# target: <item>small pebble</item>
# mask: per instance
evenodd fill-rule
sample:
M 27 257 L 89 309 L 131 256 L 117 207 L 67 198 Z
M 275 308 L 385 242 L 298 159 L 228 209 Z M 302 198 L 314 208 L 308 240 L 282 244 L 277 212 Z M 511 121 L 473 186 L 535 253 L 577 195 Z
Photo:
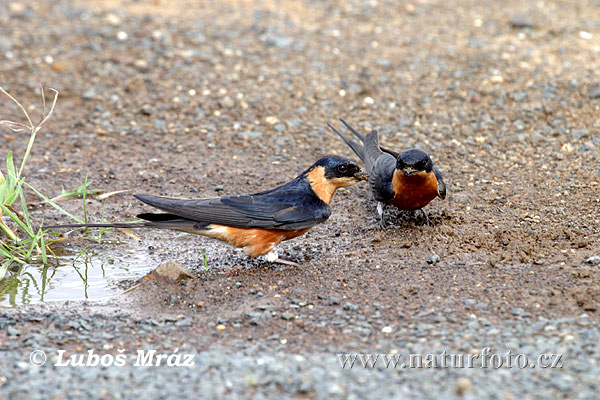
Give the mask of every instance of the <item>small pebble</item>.
M 279 119 L 277 117 L 273 116 L 269 116 L 265 118 L 265 122 L 270 125 L 274 125 L 278 123 L 279 121 Z
M 586 261 L 586 263 L 593 265 L 597 265 L 600 264 L 600 256 L 591 256 L 593 257 L 589 257 Z
M 87 90 L 89 91 L 85 91 L 82 95 L 82 99 L 87 100 L 92 100 L 96 98 L 97 96 L 96 92 L 93 90 Z
M 429 264 L 434 264 L 440 261 L 441 259 L 439 255 L 435 254 L 432 255 L 426 259 L 426 262 Z
M 592 87 L 590 92 L 589 94 L 589 98 L 592 99 L 596 99 L 600 98 L 600 85 L 595 85 L 597 86 Z
M 455 384 L 454 391 L 457 395 L 462 396 L 467 393 L 472 391 L 473 389 L 473 383 L 471 379 L 464 377 L 460 377 L 462 378 L 458 378 Z

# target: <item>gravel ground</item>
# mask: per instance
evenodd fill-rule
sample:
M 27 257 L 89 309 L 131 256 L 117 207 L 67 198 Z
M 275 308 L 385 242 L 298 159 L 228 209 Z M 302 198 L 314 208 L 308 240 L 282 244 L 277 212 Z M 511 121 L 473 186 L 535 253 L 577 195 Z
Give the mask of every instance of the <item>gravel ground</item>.
M 186 336 L 195 322 L 175 317 L 158 320 L 139 319 L 130 314 L 118 313 L 107 316 L 83 305 L 81 312 L 64 315 L 63 311 L 32 311 L 0 315 L 0 326 L 8 331 L 8 341 L 2 348 L 2 398 L 28 398 L 35 399 L 58 398 L 86 399 L 125 398 L 351 398 L 421 398 L 444 399 L 467 398 L 557 398 L 596 399 L 600 369 L 600 338 L 598 321 L 585 314 L 575 317 L 531 320 L 526 317 L 492 323 L 486 317 L 473 315 L 459 321 L 460 330 L 434 314 L 419 316 L 419 323 L 401 325 L 384 337 L 375 338 L 368 346 L 350 343 L 340 346 L 328 346 L 317 352 L 309 350 L 291 354 L 276 337 L 268 343 L 233 341 L 226 346 L 212 345 L 210 337 Z M 525 354 L 531 363 L 541 354 L 562 354 L 561 368 L 516 367 L 482 368 L 480 358 L 474 361 L 474 368 L 428 368 L 425 362 L 423 368 L 386 368 L 380 359 L 374 368 L 364 367 L 358 360 L 353 368 L 342 368 L 337 354 L 367 351 L 386 354 L 441 354 L 445 349 L 448 354 L 473 354 L 481 351 L 490 346 L 490 354 L 505 355 L 509 349 L 514 354 Z M 91 347 L 99 356 L 125 354 L 124 366 L 58 366 L 58 349 L 66 349 L 63 361 L 70 356 L 85 355 Z M 166 354 L 188 354 L 193 356 L 193 366 L 135 366 L 138 350 L 153 350 Z M 30 365 L 29 356 L 34 350 L 43 350 L 47 355 L 47 363 L 42 367 Z M 34 324 L 25 331 L 20 326 Z M 493 366 L 491 357 L 486 365 Z
M 385 232 L 377 226 L 375 206 L 364 184 L 342 190 L 334 197 L 332 218 L 304 235 L 280 246 L 284 256 L 302 264 L 300 268 L 269 266 L 221 244 L 179 233 L 140 232 L 141 243 L 123 235 L 129 246 L 99 245 L 93 250 L 117 259 L 127 246 L 151 268 L 165 261 L 178 261 L 192 272 L 193 278 L 177 284 L 156 279 L 141 280 L 139 287 L 103 303 L 65 302 L 3 310 L 0 316 L 0 398 L 239 397 L 271 398 L 298 397 L 595 398 L 598 391 L 600 276 L 600 118 L 600 11 L 593 3 L 560 1 L 529 3 L 462 0 L 413 2 L 371 1 L 202 2 L 41 0 L 0 2 L 0 84 L 25 103 L 35 105 L 38 82 L 61 91 L 56 113 L 38 137 L 26 171 L 27 180 L 51 197 L 81 184 L 87 174 L 95 188 L 178 196 L 205 197 L 258 191 L 285 182 L 325 153 L 352 154 L 325 126 L 343 117 L 363 132 L 376 127 L 388 147 L 399 149 L 416 146 L 428 151 L 445 176 L 450 196 L 426 207 L 432 225 L 421 226 L 408 216 L 393 215 Z M 533 359 L 541 353 L 563 353 L 563 369 L 491 369 L 473 368 L 342 370 L 337 353 L 476 353 L 487 347 L 494 353 L 524 353 Z M 53 367 L 55 352 L 117 354 L 119 348 L 132 357 L 139 348 L 195 353 L 195 367 Z M 110 222 L 128 220 L 145 208 L 124 192 L 108 199 L 104 214 Z M 23 155 L 28 138 L 1 131 L 0 160 L 11 150 Z M 30 212 L 34 221 L 65 222 L 53 209 L 34 203 Z M 31 351 L 47 351 L 49 361 L 41 369 L 28 363 Z M 103 203 L 90 198 L 87 207 L 92 219 L 99 221 Z M 0 115 L 14 120 L 19 111 L 3 100 Z M 83 245 L 75 231 L 66 245 L 76 253 Z M 68 210 L 81 213 L 79 201 L 63 203 Z M 205 251 L 211 268 L 203 269 L 200 252 Z M 132 287 L 136 282 L 125 279 L 118 288 Z

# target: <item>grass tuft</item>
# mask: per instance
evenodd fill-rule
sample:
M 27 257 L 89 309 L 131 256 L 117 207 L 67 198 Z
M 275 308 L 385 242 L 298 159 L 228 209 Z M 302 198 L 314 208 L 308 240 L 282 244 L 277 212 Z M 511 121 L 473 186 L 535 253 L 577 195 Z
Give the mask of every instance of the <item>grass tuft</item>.
M 29 133 L 29 138 L 26 150 L 20 165 L 16 169 L 12 151 L 7 154 L 5 174 L 0 168 L 0 233 L 4 234 L 0 239 L 0 280 L 4 277 L 10 267 L 14 265 L 48 264 L 50 256 L 56 264 L 57 258 L 48 244 L 53 242 L 45 239 L 47 233 L 40 228 L 35 229 L 29 214 L 23 189 L 27 187 L 49 204 L 65 215 L 82 224 L 87 217 L 83 220 L 71 214 L 26 182 L 23 174 L 37 135 L 40 130 L 51 117 L 54 111 L 58 98 L 58 90 L 51 89 L 54 95 L 51 105 L 47 108 L 44 90 L 40 86 L 42 101 L 42 114 L 38 122 L 34 123 L 26 108 L 15 98 L 0 86 L 0 93 L 8 97 L 25 116 L 26 122 L 19 122 L 8 120 L 0 120 L 0 127 L 5 127 L 16 133 Z M 86 182 L 77 189 L 71 192 L 64 192 L 58 197 L 67 198 L 83 193 L 85 206 L 85 194 L 90 193 L 96 193 L 100 191 L 92 191 L 87 188 L 88 184 L 86 176 Z M 20 212 L 15 209 L 16 202 L 20 207 Z

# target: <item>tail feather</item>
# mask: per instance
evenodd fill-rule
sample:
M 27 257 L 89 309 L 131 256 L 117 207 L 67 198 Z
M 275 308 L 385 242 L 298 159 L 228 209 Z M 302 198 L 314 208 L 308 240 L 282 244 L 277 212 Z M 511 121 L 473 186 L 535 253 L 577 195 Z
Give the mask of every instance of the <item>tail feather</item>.
M 362 145 L 350 139 L 345 136 L 330 124 L 328 124 L 328 127 L 334 131 L 337 135 L 341 137 L 344 141 L 353 151 L 364 163 L 364 150 Z
M 80 228 L 141 228 L 152 227 L 151 223 L 147 222 L 142 222 L 140 223 L 115 223 L 111 224 L 107 223 L 101 223 L 79 224 L 63 224 L 43 226 L 42 229 L 44 230 Z
M 357 131 L 346 122 L 342 119 L 339 120 L 362 142 L 363 144 L 365 140 L 365 137 Z
M 147 221 L 135 223 L 102 223 L 80 224 L 67 224 L 44 226 L 44 230 L 60 229 L 97 228 L 113 228 L 136 229 L 143 228 L 166 229 L 170 229 L 186 231 L 193 231 L 196 233 L 204 228 L 206 224 L 176 216 L 172 214 L 162 213 L 147 213 L 143 214 L 139 214 L 138 217 Z

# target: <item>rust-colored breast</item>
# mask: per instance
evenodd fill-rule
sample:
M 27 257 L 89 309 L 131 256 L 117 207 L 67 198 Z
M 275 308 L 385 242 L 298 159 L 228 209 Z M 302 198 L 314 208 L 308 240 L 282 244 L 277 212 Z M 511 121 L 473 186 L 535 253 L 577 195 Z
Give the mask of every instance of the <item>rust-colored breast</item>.
M 294 238 L 307 232 L 310 228 L 298 230 L 277 230 L 249 228 L 237 228 L 213 224 L 207 227 L 208 229 L 200 234 L 230 243 L 235 247 L 247 247 L 247 255 L 254 257 L 265 254 L 272 250 L 280 242 Z
M 388 202 L 401 210 L 418 210 L 425 206 L 429 203 L 438 195 L 437 190 L 437 181 L 434 172 L 427 173 L 423 172 L 408 176 L 396 170 L 393 175 L 392 184 L 397 197 Z

